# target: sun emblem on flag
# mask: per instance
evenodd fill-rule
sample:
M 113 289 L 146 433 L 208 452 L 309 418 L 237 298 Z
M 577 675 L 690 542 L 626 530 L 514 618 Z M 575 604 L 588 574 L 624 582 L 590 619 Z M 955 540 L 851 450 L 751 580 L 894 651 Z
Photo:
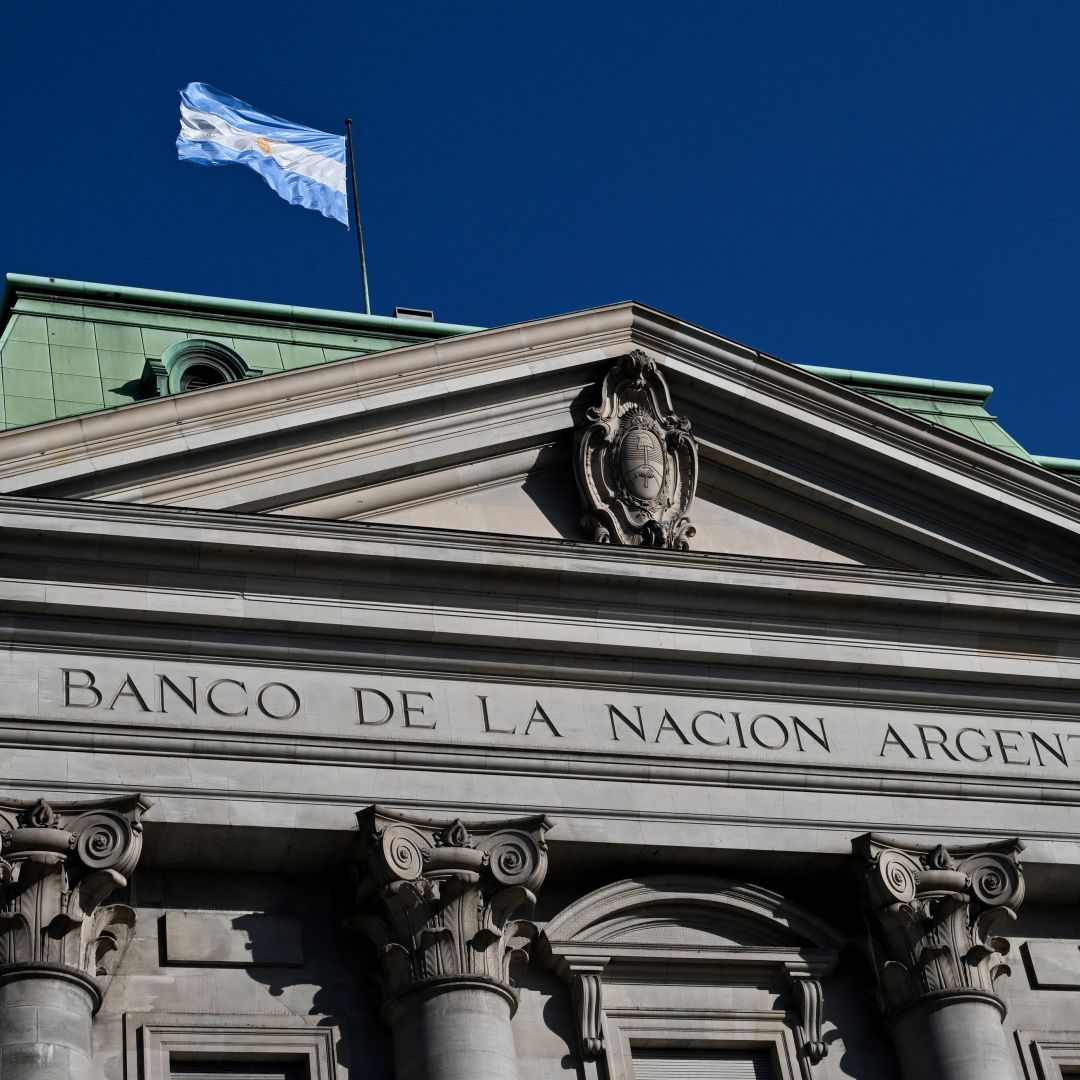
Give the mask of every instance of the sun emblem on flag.
M 258 136 L 255 141 L 260 150 L 267 155 L 271 154 L 271 145 L 268 139 L 263 136 Z

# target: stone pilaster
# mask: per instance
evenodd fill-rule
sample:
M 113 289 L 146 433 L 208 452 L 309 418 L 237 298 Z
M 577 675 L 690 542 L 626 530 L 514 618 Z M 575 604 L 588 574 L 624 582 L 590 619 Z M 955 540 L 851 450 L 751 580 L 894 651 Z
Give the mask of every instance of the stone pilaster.
M 356 898 L 359 911 L 354 924 L 374 943 L 381 967 L 385 998 L 384 1016 L 394 1033 L 397 1080 L 510 1080 L 517 1075 L 510 1022 L 518 1000 L 509 971 L 513 961 L 523 959 L 536 930 L 526 919 L 547 869 L 545 834 L 551 824 L 543 817 L 466 824 L 371 807 L 358 815 L 365 852 Z
M 135 921 L 131 908 L 106 902 L 117 889 L 124 887 L 141 854 L 141 817 L 151 804 L 139 795 L 121 799 L 53 807 L 42 799 L 33 803 L 0 805 L 0 1051 L 4 1080 L 87 1080 L 92 1076 L 91 1021 L 102 999 L 101 979 L 107 976 Z
M 882 1007 L 888 1015 L 902 1070 L 908 1080 L 934 1075 L 967 1080 L 1014 1080 L 1017 1071 L 1000 1023 L 1007 1010 L 994 988 L 996 978 L 1010 971 L 1002 959 L 1009 949 L 1008 941 L 994 933 L 1000 923 L 1013 920 L 1024 895 L 1024 880 L 1016 857 L 1024 845 L 1017 839 L 968 847 L 906 846 L 872 834 L 855 840 L 855 853 L 860 862 Z

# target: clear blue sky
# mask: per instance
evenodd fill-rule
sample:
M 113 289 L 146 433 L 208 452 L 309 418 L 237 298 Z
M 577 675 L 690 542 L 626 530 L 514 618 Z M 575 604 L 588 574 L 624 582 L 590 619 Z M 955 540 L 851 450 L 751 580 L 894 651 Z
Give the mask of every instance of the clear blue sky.
M 399 305 L 433 308 L 441 321 L 494 325 L 634 298 L 791 361 L 992 383 L 1001 423 L 1032 452 L 1080 457 L 1075 415 L 1080 397 L 1080 209 L 1078 205 L 1080 4 L 747 2 L 343 3 L 60 3 L 13 5 L 5 14 L 1 53 L 6 93 L 0 120 L 0 270 L 335 308 L 358 307 L 354 239 L 342 226 L 280 201 L 250 169 L 194 167 L 175 159 L 179 88 L 192 80 L 209 82 L 263 109 L 314 127 L 340 131 L 346 114 L 357 121 L 362 206 L 376 312 Z

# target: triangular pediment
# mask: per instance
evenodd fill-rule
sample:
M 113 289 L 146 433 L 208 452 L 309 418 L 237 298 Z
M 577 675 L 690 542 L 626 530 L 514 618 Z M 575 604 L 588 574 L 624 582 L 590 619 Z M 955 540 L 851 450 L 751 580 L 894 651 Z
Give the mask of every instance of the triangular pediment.
M 403 525 L 565 541 L 588 541 L 574 472 L 575 436 L 612 366 L 635 349 L 656 362 L 675 411 L 688 419 L 698 455 L 697 491 L 690 511 L 694 552 L 1061 582 L 1080 580 L 1080 488 L 1035 465 L 640 305 L 625 304 L 388 351 L 0 433 L 0 486 L 4 493 Z

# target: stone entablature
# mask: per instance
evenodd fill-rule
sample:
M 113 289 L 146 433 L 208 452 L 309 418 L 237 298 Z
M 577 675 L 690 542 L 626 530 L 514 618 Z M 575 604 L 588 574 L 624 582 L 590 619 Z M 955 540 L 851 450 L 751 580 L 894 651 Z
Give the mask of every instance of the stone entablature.
M 526 959 L 525 950 L 537 934 L 531 922 L 517 916 L 530 911 L 547 870 L 547 848 L 544 837 L 551 824 L 545 816 L 464 824 L 460 819 L 444 820 L 418 814 L 408 814 L 373 806 L 357 814 L 365 853 L 355 899 L 360 912 L 353 923 L 376 947 L 388 1003 L 406 992 L 447 983 L 484 984 L 506 995 L 513 1009 L 517 997 L 509 974 L 512 962 Z
M 894 1015 L 929 997 L 983 995 L 1004 1013 L 1004 1004 L 994 991 L 994 978 L 1011 972 L 1003 958 L 1010 948 L 1008 940 L 993 933 L 1000 923 L 1013 920 L 1024 897 L 1024 880 L 1017 857 L 1024 845 L 1019 839 L 948 849 L 942 844 L 931 847 L 908 846 L 870 833 L 853 842 L 864 873 L 865 901 L 874 931 L 874 954 L 883 1009 Z

